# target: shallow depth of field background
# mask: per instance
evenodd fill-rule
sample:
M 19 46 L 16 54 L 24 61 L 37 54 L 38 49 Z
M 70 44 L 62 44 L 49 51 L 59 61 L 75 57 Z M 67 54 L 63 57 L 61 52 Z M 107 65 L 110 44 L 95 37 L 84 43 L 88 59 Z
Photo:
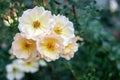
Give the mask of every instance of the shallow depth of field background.
M 12 13 L 9 11 L 16 9 L 16 13 L 18 17 L 21 16 L 24 10 L 32 8 L 36 5 L 39 6 L 43 6 L 48 10 L 52 11 L 53 14 L 61 14 L 66 16 L 73 22 L 75 30 L 75 35 L 80 36 L 85 40 L 82 42 L 78 42 L 80 45 L 79 50 L 77 51 L 72 59 L 68 61 L 62 58 L 59 59 L 53 62 L 48 62 L 46 67 L 39 67 L 39 71 L 33 74 L 31 73 L 26 73 L 24 78 L 21 80 L 120 80 L 120 5 L 119 7 L 120 1 L 118 0 L 112 0 L 117 2 L 115 3 L 117 4 L 111 3 L 110 4 L 110 0 L 0 0 L 0 80 L 7 80 L 6 77 L 6 68 L 5 70 L 6 65 L 12 63 L 13 59 L 10 58 L 9 50 L 11 46 L 13 39 L 14 35 L 19 31 L 17 25 L 18 27 L 18 22 L 19 21 L 15 20 L 9 25 L 11 26 L 6 26 L 3 21 L 4 19 L 5 21 L 5 15 L 10 15 L 12 18 Z M 118 6 L 115 9 L 114 6 Z M 112 7 L 109 5 L 113 5 Z

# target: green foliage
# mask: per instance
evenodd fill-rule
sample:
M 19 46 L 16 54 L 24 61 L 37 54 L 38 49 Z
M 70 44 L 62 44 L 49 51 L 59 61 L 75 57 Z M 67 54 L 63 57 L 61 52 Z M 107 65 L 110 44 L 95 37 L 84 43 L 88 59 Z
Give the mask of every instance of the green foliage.
M 120 14 L 119 10 L 113 13 L 107 8 L 103 9 L 100 10 L 96 5 L 96 1 L 95 0 L 33 0 L 37 2 L 34 6 L 32 0 L 20 0 L 16 1 L 16 3 L 20 3 L 16 6 L 10 6 L 10 3 L 15 4 L 14 0 L 0 0 L 0 45 L 1 43 L 0 50 L 0 80 L 6 80 L 6 73 L 5 66 L 13 61 L 10 57 L 9 52 L 8 52 L 11 46 L 13 39 L 14 35 L 18 32 L 18 21 L 14 21 L 9 27 L 5 26 L 3 22 L 3 15 L 9 15 L 9 10 L 12 9 L 16 8 L 16 12 L 18 16 L 21 16 L 24 10 L 31 8 L 33 8 L 35 5 L 42 6 L 49 10 L 54 14 L 58 14 L 59 13 L 66 16 L 74 23 L 75 33 L 76 35 L 80 36 L 85 40 L 82 42 L 77 42 L 82 46 L 80 46 L 78 51 L 76 52 L 74 57 L 69 61 L 67 61 L 63 59 L 62 58 L 58 60 L 53 62 L 49 62 L 47 67 L 40 67 L 38 72 L 34 74 L 26 73 L 26 75 L 23 80 L 74 80 L 119 80 L 120 78 L 120 71 L 119 73 L 120 67 L 120 27 L 117 26 L 120 26 L 117 22 L 119 22 Z M 46 5 L 42 2 L 46 1 Z

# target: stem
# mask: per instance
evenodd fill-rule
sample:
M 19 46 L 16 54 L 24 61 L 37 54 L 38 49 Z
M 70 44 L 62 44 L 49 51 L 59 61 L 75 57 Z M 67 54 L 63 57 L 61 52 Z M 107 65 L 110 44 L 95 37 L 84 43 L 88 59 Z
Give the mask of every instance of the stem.
M 72 68 L 71 64 L 69 63 L 71 62 L 67 62 L 64 64 L 67 65 L 67 66 L 73 75 L 76 80 L 78 80 L 76 75 L 73 69 Z M 68 64 L 66 64 L 66 63 L 67 63 Z
M 78 22 L 76 12 L 75 6 L 73 4 L 72 6 L 74 17 L 76 21 L 77 24 Z

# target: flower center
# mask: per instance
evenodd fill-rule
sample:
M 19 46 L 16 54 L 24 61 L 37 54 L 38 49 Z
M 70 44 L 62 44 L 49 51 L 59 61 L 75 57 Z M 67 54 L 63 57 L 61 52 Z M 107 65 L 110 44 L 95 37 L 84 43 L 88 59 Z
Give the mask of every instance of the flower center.
M 25 42 L 24 47 L 24 49 L 29 49 L 30 48 L 30 44 L 27 42 Z
M 55 26 L 54 31 L 56 34 L 61 34 L 62 33 L 62 29 L 60 27 L 56 27 Z
M 38 20 L 33 22 L 33 27 L 36 29 L 40 27 L 40 22 Z
M 30 40 L 25 40 L 24 44 L 23 45 L 23 49 L 28 50 L 32 48 L 33 48 L 34 44 L 34 41 Z
M 31 65 L 33 63 L 29 62 L 26 62 L 26 65 Z
M 17 69 L 15 68 L 13 68 L 13 72 L 17 72 Z
M 55 46 L 54 42 L 48 42 L 46 46 L 48 50 L 53 51 L 54 51 Z

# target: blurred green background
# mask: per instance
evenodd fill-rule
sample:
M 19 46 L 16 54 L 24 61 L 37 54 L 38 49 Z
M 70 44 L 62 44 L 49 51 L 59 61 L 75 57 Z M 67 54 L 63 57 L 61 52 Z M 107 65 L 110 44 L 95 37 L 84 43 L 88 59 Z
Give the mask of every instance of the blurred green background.
M 17 25 L 18 27 L 18 21 L 14 18 L 21 16 L 24 10 L 31 8 L 32 8 L 37 5 L 38 6 L 43 6 L 48 10 L 52 11 L 53 14 L 61 14 L 66 16 L 73 22 L 75 30 L 75 35 L 80 36 L 85 40 L 81 42 L 77 42 L 82 46 L 80 46 L 78 51 L 77 51 L 72 59 L 68 61 L 64 59 L 61 58 L 53 62 L 47 62 L 48 66 L 46 67 L 40 67 L 38 72 L 34 73 L 35 74 L 27 73 L 26 73 L 25 77 L 21 80 L 120 80 L 120 4 L 120 0 L 0 0 L 0 80 L 7 80 L 6 77 L 6 71 L 5 67 L 6 65 L 11 63 L 14 59 L 10 58 L 9 50 L 11 47 L 14 35 L 19 31 Z M 8 25 L 6 25 L 4 20 L 7 20 L 6 16 L 10 16 L 14 20 Z M 14 16 L 14 11 L 17 15 L 18 16 Z

